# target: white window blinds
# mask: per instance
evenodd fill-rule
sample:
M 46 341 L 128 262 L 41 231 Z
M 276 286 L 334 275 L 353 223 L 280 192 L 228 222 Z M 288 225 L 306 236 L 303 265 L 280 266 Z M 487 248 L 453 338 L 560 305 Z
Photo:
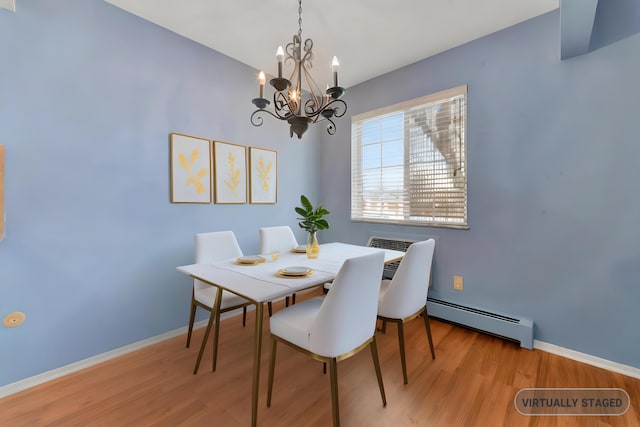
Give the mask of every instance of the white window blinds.
M 466 85 L 453 89 L 352 117 L 352 181 L 351 220 L 462 228 L 467 228 L 466 161 L 465 132 L 466 124 Z

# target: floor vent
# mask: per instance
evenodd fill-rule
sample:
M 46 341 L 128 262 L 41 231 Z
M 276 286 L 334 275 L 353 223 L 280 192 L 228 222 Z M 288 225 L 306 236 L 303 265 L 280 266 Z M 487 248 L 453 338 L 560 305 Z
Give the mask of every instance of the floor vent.
M 430 317 L 439 318 L 449 322 L 471 328 L 476 330 L 519 342 L 521 346 L 528 349 L 532 349 L 533 345 L 533 321 L 526 319 L 513 317 L 461 305 L 429 297 L 427 300 L 427 308 Z

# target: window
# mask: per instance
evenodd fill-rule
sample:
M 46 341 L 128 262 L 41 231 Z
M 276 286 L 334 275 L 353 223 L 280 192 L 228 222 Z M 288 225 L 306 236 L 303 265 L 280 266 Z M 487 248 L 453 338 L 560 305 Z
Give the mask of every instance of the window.
M 462 86 L 417 99 L 352 117 L 352 136 L 351 219 L 357 221 L 462 228 L 467 228 L 466 159 L 465 131 L 466 127 L 466 104 L 467 86 Z

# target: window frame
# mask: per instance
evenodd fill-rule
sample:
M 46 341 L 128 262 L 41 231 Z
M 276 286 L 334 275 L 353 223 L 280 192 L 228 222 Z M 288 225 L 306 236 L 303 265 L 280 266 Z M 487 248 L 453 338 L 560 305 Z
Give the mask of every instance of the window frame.
M 469 229 L 468 220 L 468 186 L 466 126 L 467 120 L 467 84 L 352 116 L 351 155 L 351 221 L 360 222 L 461 229 Z M 455 171 L 462 175 L 452 179 L 446 185 L 442 184 L 441 190 L 445 190 L 447 185 L 455 188 L 455 196 L 448 201 L 455 211 L 455 203 L 463 203 L 461 215 L 455 215 L 438 220 L 434 212 L 423 211 L 424 215 L 411 216 L 411 211 L 415 212 L 415 202 L 410 200 L 410 148 L 413 141 L 414 151 L 416 140 L 411 140 L 404 116 L 411 110 L 421 107 L 426 109 L 452 102 L 453 99 L 461 99 L 459 123 L 453 127 L 459 139 Z M 402 124 L 403 162 L 402 167 L 402 218 L 390 218 L 382 212 L 378 216 L 370 211 L 368 216 L 365 212 L 365 201 L 366 197 L 363 182 L 366 176 L 362 150 L 367 144 L 362 141 L 366 136 L 362 131 L 365 121 L 390 119 L 399 113 L 403 113 Z M 432 136 L 433 131 L 423 137 L 430 140 L 424 151 L 434 153 L 441 150 L 433 144 Z M 433 184 L 437 175 L 429 174 L 431 178 L 419 184 L 423 186 L 434 185 L 433 194 L 438 192 L 437 184 Z M 382 181 L 384 176 L 383 157 L 381 148 L 379 172 Z M 381 135 L 379 143 L 382 147 L 385 142 Z M 442 156 L 440 163 L 447 162 L 446 158 Z

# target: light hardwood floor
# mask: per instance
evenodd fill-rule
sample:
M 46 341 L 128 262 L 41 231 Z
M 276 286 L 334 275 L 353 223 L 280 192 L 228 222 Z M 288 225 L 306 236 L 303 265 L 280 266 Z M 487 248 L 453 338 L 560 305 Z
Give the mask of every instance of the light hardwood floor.
M 338 374 L 341 424 L 347 426 L 640 426 L 640 380 L 635 379 L 536 350 L 521 349 L 517 344 L 438 321 L 431 321 L 437 360 L 431 359 L 423 322 L 418 319 L 405 325 L 409 384 L 403 385 L 395 325 L 389 325 L 386 334 L 377 334 L 378 346 L 388 405 L 382 406 L 369 350 L 338 364 Z M 251 419 L 250 402 L 252 358 L 253 319 L 250 312 L 246 328 L 242 328 L 240 318 L 236 317 L 222 321 L 217 372 L 211 373 L 211 347 L 207 348 L 199 374 L 194 376 L 192 372 L 203 330 L 195 331 L 192 348 L 185 348 L 186 336 L 180 336 L 70 375 L 0 399 L 0 426 L 248 426 Z M 266 390 L 270 340 L 266 330 L 263 342 L 260 399 L 258 419 L 260 426 L 327 426 L 331 424 L 329 377 L 322 374 L 322 365 L 283 345 L 278 347 L 272 407 L 266 408 Z M 526 387 L 595 387 L 622 388 L 630 394 L 632 406 L 625 415 L 608 417 L 529 417 L 520 415 L 514 407 L 514 398 L 518 390 Z

